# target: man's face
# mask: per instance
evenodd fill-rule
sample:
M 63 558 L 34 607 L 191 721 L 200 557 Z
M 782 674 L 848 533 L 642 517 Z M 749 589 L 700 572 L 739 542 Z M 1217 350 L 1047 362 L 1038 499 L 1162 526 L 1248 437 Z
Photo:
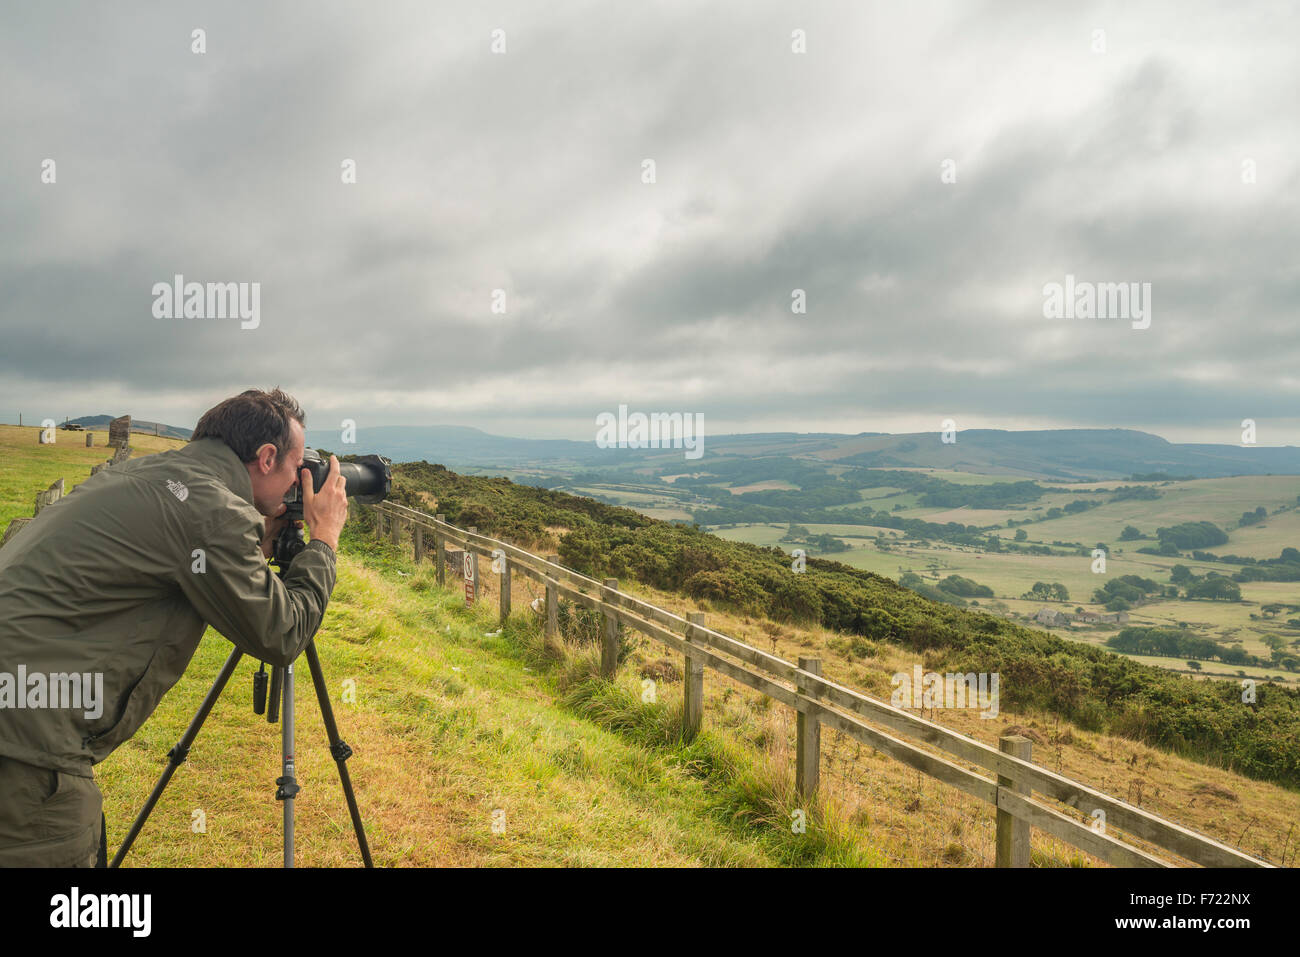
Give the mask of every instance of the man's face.
M 259 448 L 257 460 L 247 463 L 253 488 L 254 505 L 261 514 L 269 516 L 276 514 L 279 510 L 285 495 L 298 481 L 305 444 L 305 435 L 301 424 L 295 420 L 290 420 L 291 440 L 289 449 L 276 463 L 274 446 L 268 443 Z

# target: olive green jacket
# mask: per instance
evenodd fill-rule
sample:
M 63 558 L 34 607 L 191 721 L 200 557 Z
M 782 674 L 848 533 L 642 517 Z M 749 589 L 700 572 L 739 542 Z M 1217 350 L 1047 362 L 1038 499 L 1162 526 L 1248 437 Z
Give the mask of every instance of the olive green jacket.
M 84 776 L 140 727 L 187 666 L 209 624 L 241 650 L 271 664 L 284 665 L 295 659 L 318 629 L 335 583 L 335 555 L 329 545 L 314 540 L 295 558 L 283 582 L 273 572 L 260 551 L 265 519 L 252 505 L 253 491 L 247 468 L 221 439 L 201 439 L 178 449 L 135 459 L 101 471 L 35 517 L 0 550 L 0 754 L 26 763 Z M 96 675 L 103 675 L 99 707 L 89 707 Z M 23 671 L 30 684 L 19 708 L 17 680 Z M 44 703 L 34 690 L 45 684 Z

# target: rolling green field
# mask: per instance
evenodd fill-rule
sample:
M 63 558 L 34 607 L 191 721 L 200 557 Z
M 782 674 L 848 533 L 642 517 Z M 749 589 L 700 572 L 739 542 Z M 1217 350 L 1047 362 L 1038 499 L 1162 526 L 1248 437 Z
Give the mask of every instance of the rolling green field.
M 1107 546 L 1106 573 L 1093 573 L 1091 554 L 1080 554 L 1078 547 L 1053 547 L 1063 554 L 1041 555 L 989 551 L 971 546 L 907 539 L 898 530 L 859 525 L 805 524 L 811 535 L 831 534 L 853 548 L 821 556 L 895 579 L 910 571 L 933 584 L 954 573 L 990 587 L 996 598 L 978 600 L 987 610 L 1027 620 L 1044 606 L 1072 613 L 1079 607 L 1104 615 L 1106 609 L 1091 600 L 1094 590 L 1116 576 L 1136 575 L 1168 585 L 1173 567 L 1182 563 L 1199 576 L 1211 571 L 1230 576 L 1242 566 L 1177 557 L 1139 554 L 1137 548 L 1156 544 L 1156 529 L 1185 522 L 1210 521 L 1227 531 L 1229 542 L 1208 550 L 1220 555 L 1233 554 L 1260 559 L 1277 557 L 1284 547 L 1300 547 L 1300 476 L 1249 476 L 1159 483 L 1159 499 L 1108 501 L 1115 487 L 1144 483 L 1112 482 L 1060 487 L 1031 506 L 986 510 L 917 507 L 915 494 L 889 494 L 897 490 L 867 488 L 873 508 L 887 510 L 904 503 L 899 517 L 979 526 L 1010 542 L 1022 526 L 1027 537 L 1021 544 L 1050 546 L 1057 542 Z M 1128 625 L 1187 626 L 1199 633 L 1241 646 L 1249 654 L 1269 657 L 1265 636 L 1277 636 L 1293 647 L 1300 647 L 1300 629 L 1286 625 L 1293 613 L 1265 616 L 1260 607 L 1272 603 L 1300 603 L 1300 582 L 1249 582 L 1241 584 L 1242 602 L 1164 599 L 1130 609 Z M 712 528 L 719 537 L 791 550 L 799 545 L 781 541 L 788 527 L 769 523 Z M 1213 672 L 1298 682 L 1300 676 L 1280 669 L 1203 663 L 1202 675 Z M 1090 644 L 1101 644 L 1121 626 L 1075 624 L 1046 630 Z M 1051 602 L 1021 598 L 1036 581 L 1059 582 L 1069 590 L 1069 601 Z M 1047 510 L 1083 498 L 1104 503 L 1086 511 L 1045 520 Z M 1136 657 L 1140 660 L 1185 673 L 1194 673 L 1182 659 Z M 1270 513 L 1262 523 L 1239 527 L 1238 518 L 1261 505 Z M 1148 538 L 1121 542 L 1120 533 L 1131 524 Z M 1017 528 L 1005 527 L 1007 517 L 1019 522 L 1039 519 Z M 1087 496 L 1081 491 L 1101 487 L 1107 495 Z M 941 474 L 947 481 L 960 482 L 955 473 Z M 975 476 L 984 481 L 965 484 L 987 484 L 994 476 Z M 882 549 L 877 540 L 881 536 L 890 544 Z
M 1021 546 L 1050 546 L 1053 555 L 990 551 L 978 546 L 907 537 L 902 530 L 853 523 L 799 522 L 813 536 L 832 534 L 851 548 L 819 556 L 895 579 L 911 571 L 932 585 L 955 573 L 993 589 L 994 598 L 976 600 L 991 612 L 1025 622 L 1046 605 L 1071 614 L 1078 608 L 1103 615 L 1107 609 L 1092 601 L 1093 592 L 1111 578 L 1133 574 L 1169 586 L 1173 566 L 1183 564 L 1197 575 L 1237 573 L 1242 565 L 1192 560 L 1189 551 L 1180 556 L 1143 555 L 1137 549 L 1157 544 L 1157 528 L 1208 520 L 1228 533 L 1229 542 L 1206 551 L 1259 559 L 1275 558 L 1287 547 L 1300 547 L 1300 476 L 1261 475 L 1187 480 L 1063 482 L 1038 481 L 1047 491 L 1036 501 L 991 508 L 924 506 L 922 493 L 891 486 L 858 489 L 856 502 L 826 505 L 822 516 L 864 507 L 902 519 L 972 527 L 1011 543 L 1022 533 Z M 1262 605 L 1300 603 L 1300 582 L 1250 582 L 1241 584 L 1242 601 L 1230 602 L 1163 598 L 1130 608 L 1127 625 L 1182 627 L 1266 659 L 1272 654 L 1266 638 L 1300 649 L 1300 630 L 1286 623 L 1298 613 L 1264 614 Z M 801 543 L 785 541 L 790 522 L 710 525 L 706 519 L 716 505 L 648 474 L 643 484 L 590 482 L 567 490 L 669 521 L 702 521 L 704 528 L 723 538 L 791 551 Z M 1033 625 L 1088 644 L 1102 644 L 1122 626 L 1118 623 L 1070 624 L 1058 626 Z M 900 468 L 959 486 L 987 486 L 1018 477 L 925 468 Z M 795 488 L 788 480 L 755 478 L 752 469 L 743 484 L 714 483 L 712 488 L 729 491 L 739 500 L 744 492 Z M 1070 600 L 1052 603 L 1022 597 L 1038 581 L 1065 585 Z M 1300 676 L 1277 667 L 1244 666 L 1227 672 L 1297 682 Z M 1214 668 L 1193 671 L 1184 660 L 1154 658 L 1150 662 L 1183 673 L 1209 674 Z M 1090 550 L 1099 543 L 1107 548 L 1106 573 L 1093 573 Z M 1152 487 L 1159 497 L 1114 499 L 1119 488 Z M 1263 506 L 1268 517 L 1257 524 L 1239 526 L 1241 515 Z M 1080 500 L 1097 505 L 1081 512 L 1064 512 L 1065 507 Z M 1130 525 L 1143 537 L 1125 542 L 1120 534 Z M 829 471 L 840 475 L 846 468 L 830 465 Z
M 1191 521 L 1210 521 L 1229 529 L 1230 543 L 1213 551 L 1256 557 L 1276 557 L 1283 547 L 1300 544 L 1300 512 L 1295 508 L 1300 490 L 1300 476 L 1248 476 L 1231 478 L 1198 480 L 1157 485 L 1161 498 L 1154 501 L 1131 500 L 1109 503 L 1087 511 L 1050 520 L 1028 527 L 1030 539 L 1117 543 L 1124 526 L 1132 525 L 1154 540 L 1156 528 Z M 1094 498 L 1071 491 L 1044 496 L 1040 507 L 1007 513 L 1018 521 L 1028 518 L 1041 518 L 1049 507 L 1060 507 L 1078 498 Z M 1262 505 L 1271 513 L 1262 525 L 1236 528 L 1241 514 Z M 999 531 L 1004 538 L 1014 536 L 1014 528 Z M 1131 547 L 1153 544 L 1149 541 L 1137 541 Z M 1285 506 L 1286 512 L 1271 514 Z M 1104 502 L 1107 496 L 1096 496 Z
M 977 485 L 993 484 L 1007 480 L 1007 476 L 1001 476 L 958 471 L 947 469 L 919 468 L 902 468 L 898 470 L 914 472 L 939 478 L 956 484 Z
M 38 441 L 39 427 L 0 425 L 0 531 L 15 517 L 32 517 L 36 492 L 63 478 L 66 492 L 89 477 L 90 468 L 111 458 L 114 450 L 107 447 L 107 431 L 92 431 L 94 447 L 85 448 L 85 432 L 55 431 L 55 445 L 40 445 Z M 140 433 L 131 433 L 133 456 L 181 446 L 183 441 Z
M 1122 553 L 1109 556 L 1106 575 L 1093 575 L 1090 556 L 1035 556 L 988 552 L 940 543 L 928 546 L 907 544 L 881 551 L 873 544 L 859 544 L 849 551 L 821 556 L 897 580 L 904 573 L 911 570 L 933 584 L 955 573 L 992 588 L 996 599 L 979 599 L 980 606 L 996 613 L 1010 613 L 1027 619 L 1044 606 L 1072 612 L 1078 607 L 1104 615 L 1105 608 L 1091 601 L 1091 593 L 1109 578 L 1132 573 L 1167 584 L 1170 570 L 1180 559 Z M 1140 605 L 1130 611 L 1129 625 L 1176 626 L 1181 622 L 1221 638 L 1241 641 L 1244 649 L 1252 655 L 1269 655 L 1262 636 L 1276 633 L 1291 641 L 1300 640 L 1300 630 L 1286 627 L 1284 619 L 1251 620 L 1262 605 L 1274 602 L 1300 602 L 1300 590 L 1294 582 L 1252 582 L 1242 584 L 1242 603 L 1178 599 Z M 779 542 L 783 531 L 760 525 L 715 530 L 719 537 L 765 545 L 778 545 L 789 551 L 798 546 Z M 1050 627 L 1034 625 L 1059 635 L 1099 645 L 1120 629 L 1117 625 Z M 1070 601 L 1050 602 L 1020 598 L 1036 581 L 1060 582 L 1069 589 Z M 1300 676 L 1274 668 L 1240 668 L 1250 677 L 1274 676 L 1291 683 L 1300 683 Z M 851 528 L 865 534 L 865 527 L 809 525 L 810 532 L 841 535 L 848 544 L 856 541 L 844 533 Z M 1190 672 L 1182 659 L 1138 657 L 1142 661 L 1182 672 Z M 1222 572 L 1236 567 L 1181 560 L 1199 574 L 1216 567 Z

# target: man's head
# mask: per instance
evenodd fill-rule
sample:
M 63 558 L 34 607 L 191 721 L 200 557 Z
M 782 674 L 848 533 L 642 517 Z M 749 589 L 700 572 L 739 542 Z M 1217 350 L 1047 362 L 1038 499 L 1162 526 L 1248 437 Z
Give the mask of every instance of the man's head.
M 219 438 L 236 453 L 248 469 L 253 490 L 254 506 L 264 515 L 276 515 L 286 493 L 297 482 L 305 444 L 304 413 L 294 399 L 277 388 L 269 392 L 249 390 L 222 402 L 205 413 L 198 422 L 191 439 Z

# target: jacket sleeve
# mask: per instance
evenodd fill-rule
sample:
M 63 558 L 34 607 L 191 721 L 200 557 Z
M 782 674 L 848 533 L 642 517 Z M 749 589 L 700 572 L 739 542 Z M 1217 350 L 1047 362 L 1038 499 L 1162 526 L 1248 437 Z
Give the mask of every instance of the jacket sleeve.
M 191 564 L 179 571 L 179 586 L 200 617 L 242 651 L 272 665 L 284 666 L 294 661 L 319 628 L 336 579 L 335 554 L 325 542 L 313 541 L 294 559 L 283 581 L 273 572 L 262 554 L 258 526 L 229 516 L 226 521 L 210 527 L 191 548 Z M 202 565 L 193 554 L 193 549 L 203 549 Z

